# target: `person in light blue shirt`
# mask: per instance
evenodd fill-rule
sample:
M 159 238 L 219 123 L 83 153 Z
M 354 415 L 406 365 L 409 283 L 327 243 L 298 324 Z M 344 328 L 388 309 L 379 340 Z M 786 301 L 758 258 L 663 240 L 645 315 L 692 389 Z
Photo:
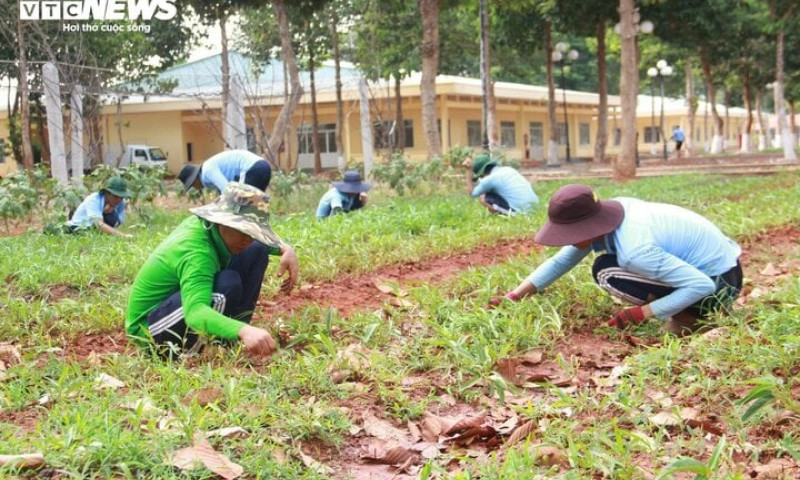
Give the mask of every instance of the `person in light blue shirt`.
M 676 154 L 677 158 L 681 158 L 681 149 L 683 144 L 685 140 L 685 133 L 679 125 L 675 125 L 671 137 L 675 142 L 676 150 Z
M 229 182 L 235 181 L 251 185 L 263 191 L 267 189 L 271 179 L 271 168 L 268 162 L 262 157 L 247 150 L 226 150 L 209 158 L 200 167 L 190 164 L 184 165 L 179 173 L 178 178 L 184 185 L 186 191 L 193 187 L 198 189 L 205 188 L 215 188 L 222 193 Z
M 333 183 L 333 187 L 324 194 L 319 203 L 316 213 L 317 218 L 322 219 L 340 213 L 347 213 L 361 208 L 366 205 L 368 199 L 367 192 L 372 186 L 368 183 L 363 183 L 359 172 L 355 171 L 346 171 L 343 177 L 343 181 Z
M 538 204 L 538 199 L 529 181 L 524 178 L 519 172 L 511 167 L 501 166 L 487 154 L 480 154 L 473 161 L 468 158 L 461 165 L 467 168 L 466 179 L 467 190 L 473 198 L 478 198 L 480 203 L 492 214 L 514 215 L 521 213 L 530 213 Z
M 596 257 L 593 267 L 594 280 L 610 294 L 635 305 L 621 311 L 608 321 L 608 325 L 620 328 L 639 323 L 652 316 L 666 321 L 665 330 L 678 335 L 694 331 L 700 326 L 697 320 L 717 311 L 727 309 L 739 294 L 742 286 L 742 270 L 739 261 L 741 248 L 707 219 L 698 214 L 678 206 L 644 201 L 632 198 L 619 198 L 601 201 L 589 187 L 582 185 L 567 185 L 556 192 L 549 203 L 548 220 L 536 235 L 535 240 L 539 244 L 563 247 L 557 254 L 546 261 L 505 298 L 515 301 L 543 290 L 575 266 L 592 251 L 605 253 Z M 499 299 L 492 299 L 491 306 L 499 305 Z
M 125 221 L 126 200 L 131 194 L 124 179 L 120 177 L 111 177 L 104 188 L 87 196 L 77 208 L 67 224 L 67 231 L 71 233 L 96 227 L 105 234 L 127 237 L 132 236 L 121 232 L 117 229 Z

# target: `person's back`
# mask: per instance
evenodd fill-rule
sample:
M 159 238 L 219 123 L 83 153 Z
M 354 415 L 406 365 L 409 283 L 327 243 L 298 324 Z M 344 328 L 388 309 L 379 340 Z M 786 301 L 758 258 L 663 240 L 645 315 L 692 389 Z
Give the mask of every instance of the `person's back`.
M 203 185 L 207 187 L 214 186 L 222 192 L 229 181 L 243 181 L 242 174 L 247 172 L 252 166 L 264 158 L 247 150 L 237 149 L 239 150 L 227 150 L 214 155 L 202 163 L 202 169 L 200 174 Z
M 705 274 L 711 276 L 719 275 L 734 266 L 741 252 L 740 247 L 721 232 L 719 228 L 706 218 L 692 211 L 675 205 L 649 202 L 633 198 L 615 198 L 625 208 L 625 217 L 615 233 L 616 238 L 625 240 L 617 242 L 618 254 L 621 263 L 637 258 L 642 250 L 655 246 L 693 266 Z
M 475 189 L 479 193 L 493 192 L 502 197 L 507 201 L 511 209 L 517 212 L 527 213 L 533 210 L 538 204 L 538 198 L 533 190 L 531 183 L 514 168 L 507 166 L 495 166 L 487 176 L 481 179 Z M 476 196 L 474 192 L 472 196 Z

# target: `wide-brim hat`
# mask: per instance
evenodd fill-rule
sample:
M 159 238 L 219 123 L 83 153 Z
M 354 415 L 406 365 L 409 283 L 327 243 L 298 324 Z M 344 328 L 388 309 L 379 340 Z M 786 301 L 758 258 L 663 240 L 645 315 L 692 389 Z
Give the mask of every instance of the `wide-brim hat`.
M 103 189 L 104 190 L 118 197 L 125 198 L 130 198 L 132 194 L 127 187 L 127 182 L 121 177 L 111 177 L 108 181 Z
M 371 189 L 372 185 L 368 183 L 362 182 L 362 180 L 359 172 L 355 171 L 348 171 L 344 173 L 343 181 L 333 183 L 334 188 L 343 193 L 364 193 Z
M 596 194 L 586 185 L 566 185 L 558 190 L 550 200 L 548 208 L 548 220 L 535 236 L 535 241 L 541 245 L 557 246 L 574 245 L 610 233 L 620 225 L 624 217 L 624 209 L 621 203 L 614 200 L 600 200 Z
M 207 221 L 232 228 L 267 246 L 276 247 L 281 247 L 283 243 L 279 236 L 272 230 L 269 221 L 269 209 L 270 197 L 258 188 L 245 184 L 231 181 L 214 203 L 190 209 L 190 212 Z
M 181 169 L 178 175 L 178 179 L 182 182 L 186 191 L 188 191 L 193 185 L 201 172 L 201 168 L 190 164 L 185 164 Z
M 498 162 L 494 160 L 487 154 L 480 154 L 474 159 L 472 163 L 473 179 L 475 180 L 479 179 L 483 175 L 487 168 L 497 166 Z

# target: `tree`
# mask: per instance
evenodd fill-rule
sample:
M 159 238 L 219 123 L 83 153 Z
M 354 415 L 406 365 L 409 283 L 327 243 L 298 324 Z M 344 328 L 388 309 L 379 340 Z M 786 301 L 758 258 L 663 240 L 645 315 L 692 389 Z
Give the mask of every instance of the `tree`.
M 794 0 L 767 0 L 770 17 L 777 39 L 775 71 L 776 75 L 773 87 L 775 102 L 775 110 L 784 151 L 784 157 L 791 160 L 798 160 L 794 149 L 795 143 L 793 133 L 787 124 L 785 116 L 784 82 L 785 70 L 785 35 L 787 28 L 795 19 L 798 3 Z
M 436 104 L 436 78 L 438 70 L 439 54 L 439 0 L 418 0 L 419 9 L 422 21 L 422 38 L 420 50 L 422 61 L 421 97 L 422 109 L 422 122 L 426 140 L 427 153 L 429 158 L 440 156 L 442 152 L 440 135 L 438 130 Z
M 620 0 L 619 12 L 620 16 L 621 58 L 620 92 L 621 104 L 621 131 L 620 152 L 612 164 L 614 180 L 623 181 L 633 178 L 636 174 L 637 137 L 636 126 L 636 110 L 638 91 L 638 75 L 636 45 L 635 17 L 636 13 L 633 0 Z

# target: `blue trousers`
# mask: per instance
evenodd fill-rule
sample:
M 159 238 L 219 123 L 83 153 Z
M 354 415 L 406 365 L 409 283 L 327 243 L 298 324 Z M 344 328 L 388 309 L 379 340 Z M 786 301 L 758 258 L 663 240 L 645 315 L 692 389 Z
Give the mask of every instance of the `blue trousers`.
M 616 255 L 606 254 L 596 257 L 592 270 L 595 281 L 605 290 L 616 297 L 637 305 L 642 305 L 651 301 L 668 295 L 675 291 L 674 287 L 641 276 L 625 270 L 619 266 Z M 715 282 L 716 288 L 715 292 L 685 309 L 696 318 L 702 318 L 712 313 L 729 307 L 738 296 L 742 288 L 743 272 L 739 263 L 724 274 L 710 278 Z
M 247 323 L 251 320 L 260 291 L 268 261 L 268 248 L 260 243 L 255 242 L 240 254 L 233 256 L 227 268 L 216 274 L 212 291 L 211 308 L 224 315 Z M 180 290 L 166 299 L 148 314 L 149 330 L 155 344 L 157 352 L 162 356 L 171 357 L 182 352 L 198 351 L 202 345 L 199 335 L 186 324 L 182 306 Z
M 271 180 L 271 168 L 268 162 L 262 159 L 253 164 L 253 166 L 246 172 L 243 183 L 256 187 L 265 192 Z

